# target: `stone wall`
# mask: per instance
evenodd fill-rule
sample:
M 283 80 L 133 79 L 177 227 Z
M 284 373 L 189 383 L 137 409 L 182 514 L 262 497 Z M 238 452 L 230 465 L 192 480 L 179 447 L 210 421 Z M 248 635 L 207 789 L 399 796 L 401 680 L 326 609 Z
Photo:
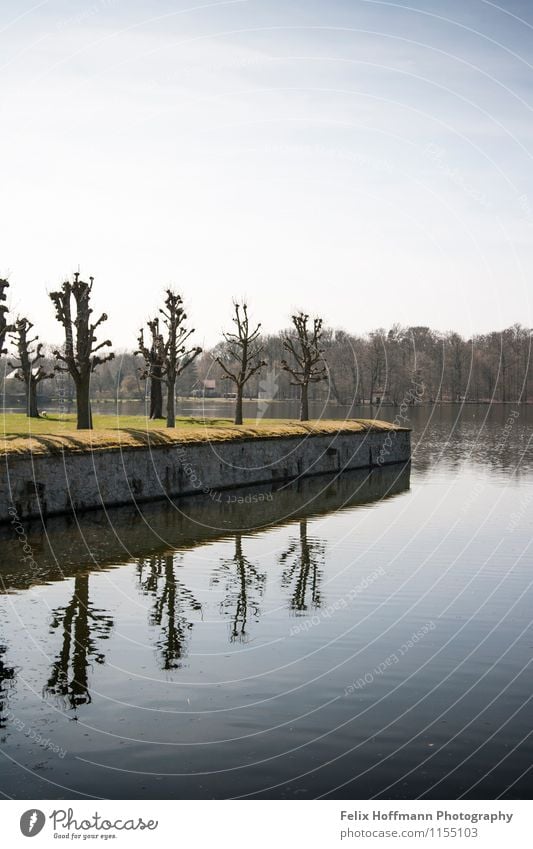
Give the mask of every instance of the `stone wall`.
M 240 533 L 249 536 L 270 527 L 301 522 L 308 519 L 386 500 L 408 492 L 410 483 L 410 463 L 404 463 L 378 468 L 345 471 L 341 474 L 310 476 L 288 482 L 262 484 L 222 491 L 213 496 L 208 494 L 190 495 L 182 499 L 167 500 L 89 511 L 79 518 L 68 514 L 49 518 L 45 524 L 38 519 L 24 520 L 22 536 L 18 522 L 0 525 L 0 586 L 4 588 L 24 589 L 36 583 L 59 580 L 91 568 L 103 569 L 130 562 L 159 556 L 164 551 L 184 550 Z M 21 549 L 26 542 L 29 546 L 30 557 Z
M 219 491 L 247 485 L 284 481 L 312 475 L 404 462 L 410 458 L 410 431 L 399 429 L 392 431 L 376 431 L 293 437 L 258 438 L 207 443 L 198 442 L 122 450 L 117 449 L 63 454 L 7 455 L 0 469 L 0 521 L 10 521 L 15 514 L 19 519 L 54 515 L 192 494 L 213 494 Z

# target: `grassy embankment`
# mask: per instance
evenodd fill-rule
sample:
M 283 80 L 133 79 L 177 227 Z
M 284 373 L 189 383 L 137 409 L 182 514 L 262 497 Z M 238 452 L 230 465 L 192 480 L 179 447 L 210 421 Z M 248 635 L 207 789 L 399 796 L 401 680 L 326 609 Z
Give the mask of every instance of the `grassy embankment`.
M 371 429 L 381 431 L 396 429 L 391 423 L 377 420 L 360 419 L 340 420 L 316 420 L 303 423 L 295 420 L 265 419 L 246 419 L 243 425 L 237 426 L 228 418 L 176 418 L 176 428 L 166 429 L 163 421 L 150 421 L 143 416 L 128 416 L 94 415 L 93 420 L 94 429 L 90 431 L 77 431 L 75 415 L 49 415 L 45 418 L 29 419 L 24 414 L 8 414 L 0 417 L 0 455 L 30 453 L 41 454 L 65 451 L 72 452 L 166 445 L 175 443 L 207 441 L 223 441 L 236 439 L 296 436 L 342 432 L 363 432 Z

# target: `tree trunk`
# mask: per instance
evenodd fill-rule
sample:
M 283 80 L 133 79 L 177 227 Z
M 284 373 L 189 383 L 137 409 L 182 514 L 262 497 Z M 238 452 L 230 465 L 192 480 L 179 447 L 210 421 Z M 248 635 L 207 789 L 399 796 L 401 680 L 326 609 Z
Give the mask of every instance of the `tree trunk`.
M 91 632 L 89 617 L 89 575 L 82 575 L 75 578 L 75 598 L 77 602 L 77 614 L 74 620 L 72 633 L 73 643 L 72 668 L 72 678 L 70 684 L 71 701 L 75 705 L 90 703 L 91 699 L 89 688 L 89 672 Z
M 76 386 L 77 421 L 77 429 L 92 429 L 92 416 L 90 400 L 90 378 L 79 381 Z
M 331 389 L 331 392 L 337 404 L 343 405 L 345 402 L 345 395 L 341 394 L 341 393 L 338 387 L 332 369 L 329 374 L 329 385 Z
M 27 416 L 31 418 L 39 418 L 39 415 L 37 403 L 37 383 L 31 376 L 29 382 L 27 385 Z
M 172 381 L 167 383 L 167 405 L 166 428 L 175 428 L 175 383 L 176 382 Z
M 305 383 L 301 385 L 300 412 L 300 421 L 309 421 L 308 391 L 308 385 L 309 384 Z
M 152 370 L 152 375 L 150 381 L 150 418 L 151 420 L 164 418 L 163 413 L 163 399 L 161 375 L 161 367 L 154 367 Z
M 243 403 L 242 405 L 243 387 L 238 385 L 237 386 L 237 395 L 235 411 L 235 424 L 242 425 L 243 421 Z

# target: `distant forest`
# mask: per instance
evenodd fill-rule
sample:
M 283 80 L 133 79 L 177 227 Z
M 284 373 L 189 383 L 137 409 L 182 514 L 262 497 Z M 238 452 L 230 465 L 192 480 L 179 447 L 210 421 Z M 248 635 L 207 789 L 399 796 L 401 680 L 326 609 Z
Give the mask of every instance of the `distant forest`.
M 378 329 L 362 336 L 325 327 L 321 342 L 329 379 L 310 386 L 310 400 L 323 401 L 328 400 L 343 405 L 368 403 L 399 405 L 403 403 L 513 402 L 522 403 L 533 401 L 533 370 L 531 360 L 532 330 L 517 324 L 502 331 L 478 335 L 466 340 L 454 332 L 441 333 L 424 326 Z M 91 377 L 91 396 L 93 400 L 145 400 L 147 382 L 142 379 L 143 361 L 131 351 L 115 351 L 115 358 L 103 364 Z M 267 366 L 246 384 L 245 398 L 289 400 L 298 398 L 298 387 L 291 385 L 291 377 L 280 365 L 286 354 L 283 349 L 283 333 L 262 336 L 263 355 Z M 178 397 L 225 397 L 234 390 L 215 358 L 223 356 L 226 342 L 222 341 L 217 346 L 202 353 L 178 379 L 175 390 Z M 53 405 L 58 396 L 58 381 L 62 381 L 62 396 L 74 397 L 74 388 L 68 375 L 62 375 L 39 384 L 40 403 Z M 19 380 L 7 379 L 3 381 L 5 406 L 23 405 L 24 389 Z M 54 365 L 51 347 L 44 345 L 43 367 L 53 370 Z M 9 354 L 2 357 L 2 373 L 9 379 Z

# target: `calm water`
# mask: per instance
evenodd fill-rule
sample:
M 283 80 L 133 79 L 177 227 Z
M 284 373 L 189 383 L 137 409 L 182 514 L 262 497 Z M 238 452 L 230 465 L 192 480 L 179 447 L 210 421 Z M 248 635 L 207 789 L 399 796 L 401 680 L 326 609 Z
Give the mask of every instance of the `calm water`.
M 464 409 L 412 410 L 414 456 L 411 466 L 347 474 L 336 480 L 316 478 L 275 490 L 259 488 L 166 504 L 87 515 L 78 522 L 57 520 L 27 528 L 38 572 L 25 567 L 19 540 L 3 529 L 0 612 L 0 792 L 11 797 L 93 797 L 419 798 L 526 798 L 530 795 L 532 755 L 533 570 L 531 548 L 533 505 L 532 411 L 469 406 Z M 392 419 L 395 410 L 385 409 L 379 415 Z

